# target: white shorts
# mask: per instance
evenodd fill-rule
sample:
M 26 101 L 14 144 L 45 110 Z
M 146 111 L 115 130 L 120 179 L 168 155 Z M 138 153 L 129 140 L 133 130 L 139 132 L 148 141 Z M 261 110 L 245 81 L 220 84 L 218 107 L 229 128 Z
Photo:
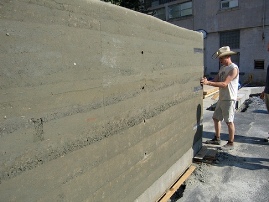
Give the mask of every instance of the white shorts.
M 236 101 L 225 101 L 219 100 L 217 103 L 215 110 L 213 114 L 213 118 L 218 120 L 221 121 L 224 119 L 225 122 L 233 122 L 234 120 L 235 111 Z

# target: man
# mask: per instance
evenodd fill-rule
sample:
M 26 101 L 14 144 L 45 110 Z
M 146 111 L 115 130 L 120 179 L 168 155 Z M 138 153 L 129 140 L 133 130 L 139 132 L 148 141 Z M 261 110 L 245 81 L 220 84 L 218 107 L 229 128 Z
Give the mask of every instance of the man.
M 224 46 L 219 49 L 214 55 L 218 58 L 222 66 L 216 76 L 212 81 L 208 81 L 207 78 L 202 78 L 200 82 L 203 85 L 208 85 L 216 87 L 219 87 L 219 98 L 212 118 L 213 118 L 215 130 L 215 136 L 213 139 L 206 142 L 208 144 L 215 144 L 220 145 L 221 143 L 220 135 L 221 125 L 221 121 L 224 119 L 228 127 L 229 135 L 229 139 L 227 144 L 222 147 L 222 149 L 229 150 L 234 149 L 234 141 L 235 129 L 234 122 L 235 108 L 237 99 L 239 76 L 239 69 L 237 65 L 233 63 L 231 59 L 231 55 L 238 54 L 235 52 L 230 50 L 230 46 Z
M 269 66 L 268 64 L 267 71 L 266 80 L 265 87 L 264 91 L 261 93 L 260 98 L 265 100 L 265 104 L 268 112 L 269 114 Z M 269 141 L 269 137 L 266 137 L 268 138 L 264 140 L 268 142 Z M 267 51 L 269 51 L 269 44 L 268 42 Z

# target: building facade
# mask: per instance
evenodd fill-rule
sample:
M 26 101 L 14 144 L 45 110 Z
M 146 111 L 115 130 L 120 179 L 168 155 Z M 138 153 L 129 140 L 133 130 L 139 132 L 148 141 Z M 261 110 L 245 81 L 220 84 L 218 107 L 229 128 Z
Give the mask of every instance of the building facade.
M 145 0 L 146 4 L 149 5 L 148 12 L 158 18 L 178 26 L 196 31 L 200 31 L 203 35 L 204 39 L 204 66 L 205 74 L 209 77 L 214 77 L 218 71 L 220 65 L 218 60 L 212 57 L 215 51 L 220 47 L 228 45 L 239 54 L 232 56 L 232 60 L 239 66 L 240 72 L 240 82 L 243 84 L 254 83 L 262 84 L 265 82 L 266 68 L 269 64 L 269 54 L 267 51 L 267 45 L 269 42 L 269 0 L 153 0 L 149 1 Z

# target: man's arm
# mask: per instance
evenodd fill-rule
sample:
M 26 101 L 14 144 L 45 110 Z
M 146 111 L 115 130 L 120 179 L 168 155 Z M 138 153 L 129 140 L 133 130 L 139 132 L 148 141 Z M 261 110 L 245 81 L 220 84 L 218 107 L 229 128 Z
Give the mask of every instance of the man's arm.
M 201 81 L 201 84 L 205 85 L 209 85 L 211 86 L 223 88 L 227 87 L 227 86 L 238 74 L 238 70 L 237 68 L 233 68 L 228 74 L 228 75 L 225 80 L 226 81 L 220 82 L 219 82 L 217 77 L 215 77 L 213 81 L 208 81 L 207 78 L 203 78 Z

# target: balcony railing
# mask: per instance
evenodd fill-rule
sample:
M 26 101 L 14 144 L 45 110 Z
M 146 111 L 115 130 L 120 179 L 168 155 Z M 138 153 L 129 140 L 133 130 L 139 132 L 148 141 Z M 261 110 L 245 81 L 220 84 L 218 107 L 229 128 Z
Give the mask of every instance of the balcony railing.
M 175 1 L 177 0 L 144 0 L 145 3 L 146 1 L 146 3 L 151 5 L 152 6 L 160 5 L 163 4 Z
M 159 4 L 163 4 L 175 1 L 177 0 L 159 0 Z

